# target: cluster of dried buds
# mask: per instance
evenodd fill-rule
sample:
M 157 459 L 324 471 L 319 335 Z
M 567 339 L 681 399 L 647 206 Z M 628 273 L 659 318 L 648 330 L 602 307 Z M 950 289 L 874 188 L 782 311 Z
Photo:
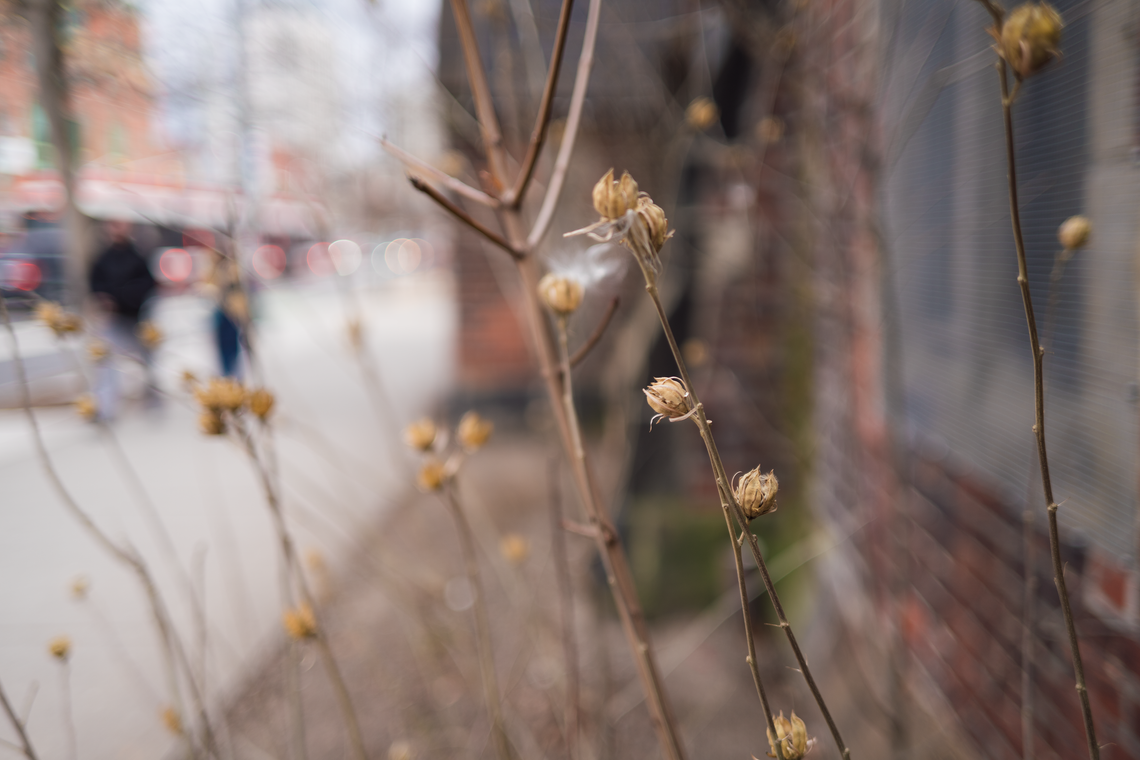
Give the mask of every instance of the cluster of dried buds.
M 189 380 L 194 397 L 202 409 L 199 419 L 199 425 L 202 432 L 208 435 L 223 435 L 227 430 L 227 421 L 233 420 L 247 411 L 263 422 L 267 421 L 275 405 L 275 397 L 271 392 L 263 388 L 246 388 L 239 382 L 231 378 L 220 378 L 214 377 L 202 385 L 193 379 Z
M 798 760 L 806 755 L 814 745 L 815 739 L 808 739 L 805 722 L 792 711 L 790 720 L 784 717 L 781 711 L 778 717 L 772 719 L 778 736 L 773 736 L 770 728 L 767 733 L 770 746 L 769 757 L 782 757 L 786 760 Z M 781 752 L 777 753 L 777 744 L 779 744 Z
M 615 182 L 611 168 L 596 184 L 593 190 L 593 203 L 601 218 L 591 226 L 565 234 L 568 236 L 585 234 L 601 242 L 608 242 L 616 238 L 632 251 L 649 283 L 654 282 L 661 269 L 659 251 L 672 234 L 663 210 L 655 204 L 649 195 L 639 191 L 637 183 L 627 172 L 623 172 L 622 177 Z
M 990 31 L 998 42 L 997 49 L 999 54 L 1010 66 L 1019 80 L 1036 73 L 1058 56 L 1063 22 L 1057 11 L 1046 3 L 1027 2 L 1014 9 L 1004 20 L 999 31 Z
M 66 312 L 59 303 L 45 301 L 38 304 L 35 310 L 35 315 L 38 320 L 50 328 L 57 337 L 61 337 L 66 334 L 77 332 L 82 329 L 82 320 L 78 315 Z
M 449 442 L 447 437 L 431 419 L 425 418 L 407 425 L 404 432 L 405 443 L 411 448 L 429 455 L 417 474 L 417 483 L 423 491 L 437 491 L 457 472 L 464 453 L 472 453 L 483 447 L 493 434 L 494 424 L 474 411 L 469 411 L 461 419 L 455 430 L 454 440 L 461 451 L 454 452 L 444 461 Z

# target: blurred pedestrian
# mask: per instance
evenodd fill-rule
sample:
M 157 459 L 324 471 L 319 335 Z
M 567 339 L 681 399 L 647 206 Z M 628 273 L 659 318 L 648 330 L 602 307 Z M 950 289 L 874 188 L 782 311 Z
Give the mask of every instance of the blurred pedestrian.
M 227 377 L 240 377 L 240 350 L 242 342 L 242 332 L 249 319 L 249 304 L 243 288 L 238 267 L 233 258 L 218 250 L 211 249 L 212 264 L 203 287 L 214 300 L 213 327 L 221 373 Z
M 96 307 L 102 314 L 102 336 L 112 348 L 111 354 L 102 360 L 96 372 L 95 392 L 98 416 L 102 420 L 114 419 L 121 401 L 120 373 L 115 358 L 125 356 L 136 360 L 145 368 L 148 400 L 153 402 L 157 397 L 153 374 L 151 347 L 139 339 L 138 329 L 141 319 L 148 309 L 156 290 L 156 282 L 146 262 L 131 239 L 131 223 L 115 220 L 107 222 L 105 230 L 110 241 L 96 259 L 90 274 L 90 289 Z

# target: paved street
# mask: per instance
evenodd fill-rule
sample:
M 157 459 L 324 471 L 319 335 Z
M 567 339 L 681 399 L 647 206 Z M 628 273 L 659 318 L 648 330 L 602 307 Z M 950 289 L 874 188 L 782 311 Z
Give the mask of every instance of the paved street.
M 204 599 L 208 621 L 208 688 L 217 698 L 267 657 L 281 636 L 276 547 L 262 493 L 247 460 L 229 440 L 201 436 L 188 396 L 179 387 L 184 368 L 209 377 L 214 360 L 208 330 L 209 306 L 193 296 L 163 301 L 156 319 L 167 336 L 156 361 L 161 386 L 170 394 L 157 409 L 129 401 L 109 439 L 65 405 L 39 407 L 37 415 L 58 471 L 81 505 L 109 535 L 137 546 L 157 576 L 186 638 L 197 639 L 182 579 L 190 577 Z M 447 391 L 453 372 L 455 317 L 449 277 L 438 271 L 414 278 L 390 280 L 357 292 L 369 348 L 377 360 L 383 388 L 372 392 L 350 348 L 345 327 L 346 299 L 329 280 L 281 287 L 261 294 L 259 335 L 267 383 L 278 397 L 277 438 L 286 509 L 303 553 L 318 551 L 333 576 L 357 535 L 409 487 L 411 470 L 396 434 L 404 422 L 429 410 Z M 0 344 L 0 507 L 0 682 L 19 710 L 30 703 L 29 732 L 42 758 L 67 758 L 63 676 L 68 676 L 80 759 L 160 758 L 174 745 L 159 716 L 168 701 L 154 630 L 138 583 L 104 553 L 65 511 L 33 454 L 28 424 L 15 402 L 10 349 L 6 334 Z M 17 329 L 42 404 L 69 397 L 83 386 L 72 354 L 62 352 L 46 328 L 25 321 Z M 131 484 L 118 450 L 139 476 L 175 546 L 172 557 Z M 47 653 L 48 640 L 65 633 L 74 642 L 67 672 Z M 71 585 L 81 575 L 91 582 L 85 601 L 72 598 Z M 0 738 L 15 739 L 8 723 L 0 718 Z M 138 371 L 128 386 L 139 387 Z

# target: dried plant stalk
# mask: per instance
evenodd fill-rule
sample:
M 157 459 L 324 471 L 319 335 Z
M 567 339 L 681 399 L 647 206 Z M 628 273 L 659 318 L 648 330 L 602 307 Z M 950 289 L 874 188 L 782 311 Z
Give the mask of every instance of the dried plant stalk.
M 1018 266 L 1018 281 L 1028 328 L 1034 371 L 1034 392 L 1035 422 L 1033 428 L 1036 440 L 1042 485 L 1047 510 L 1052 566 L 1066 628 L 1077 691 L 1079 697 L 1090 759 L 1099 760 L 1099 751 L 1080 649 L 1060 552 L 1059 528 L 1057 518 L 1058 507 L 1053 493 L 1046 446 L 1044 411 L 1043 348 L 1039 339 L 1029 282 L 1028 269 L 1019 208 L 1012 112 L 1012 105 L 1023 80 L 1019 74 L 1011 93 L 1009 65 L 1004 56 L 999 56 L 998 66 L 1004 127 L 1010 213 Z M 980 0 L 992 17 L 997 38 L 1001 40 L 1005 16 L 1005 11 L 989 0 Z
M 0 683 L 0 706 L 8 717 L 20 741 L 19 750 L 30 760 L 38 760 L 38 757 L 27 735 L 24 721 L 20 719 L 13 709 Z

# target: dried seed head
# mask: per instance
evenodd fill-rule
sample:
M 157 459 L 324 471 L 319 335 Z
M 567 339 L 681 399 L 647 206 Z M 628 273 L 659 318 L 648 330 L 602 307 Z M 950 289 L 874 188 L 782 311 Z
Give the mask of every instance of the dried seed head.
M 781 711 L 778 717 L 772 719 L 776 729 L 777 736 L 773 736 L 771 730 L 767 731 L 770 748 L 769 757 L 780 757 L 776 750 L 776 746 L 779 742 L 783 758 L 787 760 L 799 760 L 809 751 L 814 742 L 808 739 L 805 724 L 793 711 L 790 720 L 784 717 Z
M 42 302 L 36 306 L 35 312 L 36 318 L 50 328 L 58 337 L 65 334 L 79 331 L 82 326 L 82 320 L 76 315 L 65 312 L 60 304 L 53 302 Z
M 529 543 L 525 537 L 516 533 L 508 533 L 501 538 L 500 545 L 500 551 L 502 555 L 507 561 L 513 565 L 518 565 L 525 561 L 529 555 L 530 549 Z
M 682 382 L 676 378 L 655 378 L 654 382 L 644 389 L 648 404 L 658 415 L 671 419 L 683 418 L 692 411 L 690 397 Z
M 1058 238 L 1064 248 L 1071 251 L 1082 248 L 1086 245 L 1091 234 L 1091 223 L 1087 217 L 1078 215 L 1069 218 L 1059 227 Z
M 152 321 L 144 321 L 139 323 L 136 332 L 137 337 L 144 347 L 150 350 L 156 349 L 162 341 L 164 336 L 161 330 Z
M 87 354 L 91 361 L 98 363 L 105 359 L 109 354 L 109 350 L 105 342 L 97 340 L 91 340 L 87 346 Z
M 494 429 L 493 423 L 483 418 L 476 411 L 469 411 L 461 419 L 456 430 L 456 437 L 462 447 L 469 452 L 475 451 L 482 447 L 489 439 Z
M 437 427 L 431 419 L 425 418 L 407 425 L 404 432 L 405 443 L 412 449 L 426 452 L 431 450 L 438 434 Z
M 686 109 L 685 118 L 689 127 L 696 131 L 703 131 L 713 125 L 719 119 L 719 111 L 716 105 L 710 98 L 701 97 L 692 101 Z
M 302 602 L 297 608 L 287 609 L 283 612 L 282 619 L 284 628 L 290 637 L 298 640 L 315 638 L 317 630 L 317 624 L 312 608 L 306 603 Z
M 200 385 L 194 389 L 195 398 L 203 408 L 217 412 L 226 411 L 236 411 L 244 405 L 246 397 L 246 391 L 240 383 L 231 378 L 211 378 L 205 386 Z
M 90 583 L 88 577 L 80 575 L 74 578 L 70 586 L 70 592 L 74 600 L 81 601 L 85 599 L 89 590 Z
M 183 725 L 180 717 L 177 711 L 172 707 L 168 706 L 160 714 L 161 720 L 165 728 L 171 733 L 176 736 L 181 736 L 183 733 Z
M 750 520 L 775 511 L 777 507 L 776 496 L 778 489 L 778 482 L 773 470 L 764 474 L 758 467 L 741 476 L 734 485 L 734 495 L 745 514 Z
M 54 657 L 62 661 L 66 661 L 69 657 L 71 649 L 71 639 L 65 635 L 54 637 L 49 643 L 48 648 L 49 653 Z
M 638 185 L 628 173 L 624 171 L 620 181 L 614 181 L 612 168 L 595 184 L 593 191 L 593 203 L 595 208 L 604 219 L 611 220 L 620 218 L 629 210 L 636 207 L 638 196 Z
M 89 393 L 80 396 L 74 403 L 76 413 L 83 419 L 90 422 L 96 420 L 98 415 L 98 410 L 94 396 Z
M 217 436 L 226 434 L 226 424 L 220 412 L 208 408 L 199 415 L 199 430 L 206 435 Z
M 249 410 L 261 420 L 263 421 L 267 420 L 273 409 L 275 404 L 275 397 L 271 392 L 263 388 L 259 388 L 253 390 L 248 393 L 247 400 Z
M 1049 4 L 1028 2 L 1014 9 L 1005 19 L 1001 28 L 998 47 L 1000 55 L 1008 62 L 1018 78 L 1022 79 L 1036 73 L 1058 55 L 1063 24 L 1060 15 Z
M 583 287 L 577 279 L 553 273 L 548 273 L 538 282 L 538 291 L 540 298 L 547 307 L 557 315 L 566 316 L 577 310 L 583 298 Z
M 442 487 L 447 475 L 444 464 L 435 459 L 431 459 L 422 465 L 417 475 L 417 484 L 421 490 L 428 492 L 437 491 Z
M 666 240 L 672 237 L 673 232 L 668 229 L 668 222 L 665 216 L 663 209 L 652 202 L 651 198 L 643 193 L 639 200 L 637 209 L 640 223 L 644 224 L 655 253 L 660 251 Z

